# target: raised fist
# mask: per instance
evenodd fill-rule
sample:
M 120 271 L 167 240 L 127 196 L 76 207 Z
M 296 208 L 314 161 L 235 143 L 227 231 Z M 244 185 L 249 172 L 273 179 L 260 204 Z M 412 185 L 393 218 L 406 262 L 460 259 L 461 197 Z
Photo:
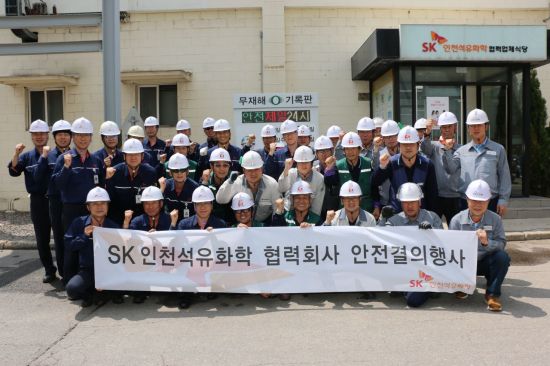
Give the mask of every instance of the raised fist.
M 104 178 L 108 179 L 112 178 L 115 173 L 116 173 L 116 169 L 113 167 L 108 167 L 106 170 L 106 177 Z
M 203 171 L 202 175 L 201 180 L 203 183 L 204 184 L 208 184 L 211 172 L 211 170 L 209 169 L 207 169 Z
M 284 169 L 286 173 L 287 172 L 292 168 L 294 162 L 293 158 L 287 158 L 285 161 L 285 165 Z
M 108 155 L 104 160 L 104 163 L 106 167 L 110 167 L 112 163 L 112 155 Z
M 132 218 L 133 214 L 133 211 L 131 210 L 125 210 L 124 213 L 124 221 L 125 221 L 129 222 Z
M 376 147 L 380 147 L 382 145 L 383 141 L 382 137 L 379 136 L 374 138 L 374 144 Z
M 206 156 L 208 152 L 208 148 L 206 147 L 202 147 L 204 148 L 201 148 L 199 152 L 200 156 Z
M 162 177 L 158 179 L 159 187 L 162 192 L 164 192 L 164 191 L 166 187 L 166 178 L 164 177 Z
M 434 120 L 430 118 L 430 119 L 427 120 L 426 126 L 425 135 L 429 135 L 431 132 L 433 128 L 434 124 Z
M 327 170 L 328 170 L 334 167 L 336 163 L 336 158 L 333 156 L 329 156 L 325 161 L 326 168 L 324 169 Z
M 385 169 L 388 164 L 390 160 L 390 155 L 387 153 L 383 153 L 385 154 L 381 155 L 379 159 L 380 163 L 380 167 L 381 169 Z
M 159 158 L 159 162 L 162 164 L 164 164 L 166 162 L 167 154 L 161 154 Z
M 270 143 L 269 148 L 269 155 L 271 155 L 271 156 L 275 153 L 276 149 L 276 144 L 277 143 L 274 142 Z
M 170 212 L 171 223 L 174 227 L 176 225 L 178 217 L 178 211 L 179 210 L 175 209 Z
M 326 213 L 326 218 L 325 222 L 330 223 L 334 220 L 335 216 L 335 211 L 333 210 L 328 210 Z
M 284 200 L 282 198 L 278 198 L 275 202 L 276 208 L 276 213 L 281 214 L 284 212 Z
M 72 157 L 71 153 L 66 153 L 64 156 L 64 166 L 67 168 L 71 167 L 72 163 Z
M 451 150 L 455 143 L 455 141 L 452 137 L 451 139 L 446 139 L 444 145 L 444 149 L 447 150 Z
M 20 143 L 16 145 L 15 149 L 15 153 L 16 155 L 20 155 L 23 151 L 25 149 L 25 145 L 21 143 Z
M 170 147 L 172 142 L 172 140 L 170 139 L 166 139 L 168 140 L 165 140 L 166 147 Z
M 247 146 L 252 146 L 254 143 L 256 138 L 255 134 L 249 134 L 247 140 Z
M 50 147 L 46 145 L 46 146 L 43 147 L 42 154 L 42 155 L 45 159 L 50 151 Z

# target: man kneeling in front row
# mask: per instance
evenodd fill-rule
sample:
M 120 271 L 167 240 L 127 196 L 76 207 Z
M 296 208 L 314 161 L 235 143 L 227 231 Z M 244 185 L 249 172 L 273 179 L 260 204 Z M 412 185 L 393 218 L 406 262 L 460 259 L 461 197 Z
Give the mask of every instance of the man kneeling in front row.
M 436 213 L 421 208 L 421 202 L 423 195 L 422 189 L 416 183 L 405 183 L 401 185 L 397 194 L 397 199 L 401 202 L 402 212 L 392 216 L 385 222 L 385 226 L 417 226 L 421 229 L 443 229 L 442 223 L 439 217 Z M 430 296 L 430 292 L 407 292 L 405 295 L 408 307 L 418 307 L 425 303 Z M 379 225 L 384 225 L 383 220 L 381 220 Z
M 498 312 L 502 310 L 502 306 L 499 298 L 501 294 L 501 286 L 507 273 L 510 263 L 510 258 L 504 249 L 506 245 L 506 238 L 501 217 L 497 214 L 488 210 L 489 203 L 491 199 L 491 191 L 489 186 L 484 180 L 475 180 L 470 183 L 466 191 L 468 209 L 462 211 L 453 217 L 450 223 L 449 230 L 457 230 L 476 231 L 478 239 L 478 252 L 477 275 L 484 275 L 487 280 L 487 287 L 485 295 L 485 300 L 488 306 L 488 310 Z M 467 294 L 457 293 L 457 298 L 466 298 Z

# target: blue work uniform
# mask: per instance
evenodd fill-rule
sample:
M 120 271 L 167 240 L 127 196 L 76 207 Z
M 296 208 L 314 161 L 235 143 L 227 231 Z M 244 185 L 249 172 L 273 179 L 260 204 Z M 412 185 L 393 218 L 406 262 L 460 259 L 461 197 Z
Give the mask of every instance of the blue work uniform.
M 158 186 L 156 172 L 150 165 L 143 163 L 140 164 L 134 177 L 130 173 L 129 169 L 126 163 L 122 163 L 115 166 L 116 172 L 111 178 L 107 180 L 107 190 L 111 199 L 111 202 L 108 217 L 122 226 L 124 219 L 124 211 L 133 210 L 133 218 L 143 213 L 143 207 L 141 204 L 141 193 L 146 187 L 154 185 Z
M 46 194 L 49 185 L 42 180 L 36 179 L 35 174 L 38 167 L 38 162 L 41 155 L 35 147 L 34 149 L 20 154 L 17 164 L 13 167 L 11 160 L 8 165 L 8 169 L 10 176 L 17 177 L 24 173 L 25 187 L 30 196 L 30 213 L 36 239 L 39 256 L 47 275 L 54 275 L 57 269 L 54 265 L 49 244 L 51 227 L 49 212 L 49 203 Z
M 231 161 L 231 166 L 230 171 L 237 171 L 242 174 L 242 169 L 240 163 L 241 158 L 244 153 L 242 149 L 233 145 L 229 144 L 226 150 L 229 154 Z M 215 146 L 210 148 L 208 151 L 206 156 L 202 156 L 199 160 L 196 173 L 196 177 L 201 177 L 203 171 L 210 168 L 210 156 L 213 151 L 220 146 Z
M 35 179 L 43 184 L 48 186 L 47 194 L 49 205 L 49 213 L 54 240 L 56 261 L 58 270 L 60 276 L 63 277 L 64 257 L 65 248 L 64 241 L 63 211 L 60 191 L 55 183 L 53 173 L 58 158 L 63 152 L 57 147 L 48 153 L 47 158 L 41 156 L 38 161 L 38 166 L 34 173 Z
M 116 148 L 114 154 L 112 154 L 112 158 L 110 166 L 113 167 L 119 164 L 124 162 L 124 157 L 122 151 Z M 103 163 L 103 169 L 106 169 L 106 166 L 104 162 L 105 158 L 110 155 L 104 147 L 96 151 L 91 155 L 93 155 L 99 158 Z
M 186 219 L 181 220 L 177 225 L 176 230 L 197 230 L 201 228 L 198 224 L 198 216 L 194 215 Z M 210 215 L 206 223 L 205 228 L 211 227 L 215 229 L 218 228 L 226 228 L 227 226 L 224 220 L 218 218 L 212 215 Z
M 66 233 L 64 238 L 65 242 L 65 246 L 78 260 L 78 272 L 69 278 L 67 278 L 66 291 L 70 299 L 88 299 L 92 297 L 95 289 L 94 272 L 94 255 L 93 234 L 90 236 L 85 235 L 84 231 L 87 226 L 92 225 L 92 219 L 90 215 L 75 218 Z M 107 228 L 119 228 L 121 227 L 111 220 L 105 217 L 102 227 Z
M 190 217 L 195 214 L 194 207 L 192 200 L 192 192 L 200 185 L 196 182 L 188 177 L 185 181 L 182 190 L 178 193 L 176 192 L 174 179 L 166 179 L 166 187 L 163 193 L 164 195 L 164 205 L 166 212 L 170 213 L 174 209 L 178 210 L 178 222 L 183 219 Z
M 165 141 L 161 140 L 162 139 L 157 138 L 155 145 L 151 145 L 147 137 L 143 142 L 144 149 L 150 156 L 150 161 L 146 162 L 154 168 L 159 164 L 160 156 L 161 155 L 166 153 L 166 145 Z
M 286 145 L 285 147 L 281 149 L 276 151 L 272 156 L 268 154 L 264 163 L 264 173 L 272 177 L 277 180 L 280 176 L 284 170 L 285 163 L 286 159 L 294 157 Z M 297 163 L 294 161 L 292 166 L 293 168 L 297 166 Z
M 372 186 L 381 186 L 387 178 L 390 182 L 390 203 L 396 213 L 401 212 L 402 208 L 400 203 L 396 196 L 400 186 L 405 183 L 410 182 L 418 184 L 422 189 L 424 197 L 422 200 L 422 208 L 433 211 L 437 205 L 438 187 L 434 167 L 430 160 L 417 154 L 414 165 L 410 168 L 406 167 L 401 158 L 400 153 L 391 157 L 389 162 L 385 169 L 378 167 L 375 172 L 372 178 Z
M 165 231 L 170 230 L 171 224 L 171 219 L 169 215 L 161 210 L 161 211 L 157 219 L 152 218 L 145 213 L 133 218 L 130 223 L 129 229 L 134 230 L 145 231 L 147 232 L 153 229 L 157 231 Z

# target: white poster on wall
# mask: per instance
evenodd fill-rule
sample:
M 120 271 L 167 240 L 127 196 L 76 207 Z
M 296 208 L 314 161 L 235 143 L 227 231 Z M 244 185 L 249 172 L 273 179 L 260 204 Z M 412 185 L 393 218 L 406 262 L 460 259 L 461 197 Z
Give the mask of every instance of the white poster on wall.
M 232 137 L 232 143 L 240 147 L 242 138 L 251 134 L 256 134 L 257 146 L 252 149 L 259 149 L 263 146 L 261 140 L 260 134 L 262 127 L 268 124 L 273 125 L 277 131 L 277 140 L 282 139 L 279 130 L 281 123 L 288 119 L 295 121 L 299 125 L 307 125 L 310 129 L 314 138 L 322 134 L 318 132 L 319 115 L 318 117 L 319 98 L 318 93 L 310 92 L 304 92 L 300 93 L 267 93 L 245 94 L 235 94 L 233 98 L 234 122 Z
M 440 115 L 444 112 L 449 111 L 449 97 L 426 97 L 426 108 L 427 114 L 426 118 L 431 119 L 437 122 Z M 437 123 L 435 123 L 433 127 L 437 129 Z

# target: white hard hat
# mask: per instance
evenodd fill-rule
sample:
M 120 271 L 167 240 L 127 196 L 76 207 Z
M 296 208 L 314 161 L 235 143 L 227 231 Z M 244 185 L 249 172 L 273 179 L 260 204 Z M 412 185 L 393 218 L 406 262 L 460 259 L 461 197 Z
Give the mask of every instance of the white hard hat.
M 127 134 L 128 136 L 135 137 L 144 138 L 144 132 L 142 127 L 138 125 L 134 125 L 129 128 Z
M 358 183 L 355 182 L 351 180 L 350 180 L 341 185 L 340 192 L 340 194 L 339 192 L 340 197 L 357 197 L 362 195 L 362 191 Z
M 371 118 L 367 117 L 364 117 L 360 119 L 357 124 L 357 131 L 371 131 L 375 129 L 375 125 L 373 120 Z
M 397 199 L 403 202 L 409 202 L 418 201 L 423 198 L 423 193 L 421 188 L 415 183 L 408 182 L 401 185 L 399 188 L 397 195 Z
M 203 121 L 203 129 L 206 128 L 214 127 L 215 121 L 215 119 L 211 117 L 206 117 Z
M 222 119 L 220 119 L 216 121 L 214 125 L 214 131 L 217 132 L 226 131 L 231 129 L 230 123 L 226 120 Z
M 191 145 L 191 143 L 188 136 L 186 134 L 180 133 L 174 136 L 172 140 L 172 146 L 176 147 L 181 146 L 185 147 Z
M 153 186 L 149 186 L 144 189 L 141 195 L 141 202 L 156 201 L 162 200 L 164 199 L 162 191 L 157 187 Z
M 244 169 L 255 169 L 262 168 L 264 164 L 264 163 L 260 155 L 260 154 L 255 151 L 249 151 L 244 154 L 242 158 L 241 167 Z
M 307 146 L 299 146 L 295 151 L 293 159 L 297 162 L 312 162 L 315 158 L 314 154 L 311 148 Z
M 49 131 L 49 127 L 47 123 L 44 121 L 39 119 L 32 122 L 29 128 L 29 132 L 33 133 L 36 132 L 44 132 L 48 133 Z
M 355 132 L 349 132 L 344 135 L 342 139 L 341 146 L 344 148 L 354 148 L 361 147 L 362 144 L 359 135 Z
M 302 180 L 298 180 L 292 185 L 290 194 L 293 195 L 313 194 L 313 192 L 308 182 Z
M 401 143 L 415 143 L 419 142 L 419 138 L 418 133 L 412 126 L 407 125 L 400 130 L 398 136 L 398 142 Z
M 52 127 L 52 133 L 54 133 L 64 131 L 70 131 L 71 129 L 71 123 L 65 120 L 57 120 Z
M 314 146 L 315 150 L 321 150 L 328 149 L 332 149 L 333 147 L 332 141 L 326 136 L 324 135 L 320 135 L 315 141 Z
M 339 138 L 339 135 L 342 131 L 341 127 L 340 127 L 336 125 L 333 125 L 329 127 L 327 131 L 327 137 L 332 138 Z
M 487 114 L 483 110 L 479 109 L 475 109 L 470 112 L 469 113 L 466 120 L 466 124 L 469 125 L 484 124 L 488 122 L 489 122 L 489 120 Z
M 89 134 L 93 134 L 93 126 L 91 122 L 87 119 L 83 117 L 80 117 L 73 122 L 71 128 L 71 133 Z
M 138 153 L 143 153 L 144 151 L 143 145 L 141 141 L 137 139 L 131 138 L 127 140 L 126 140 L 123 145 L 122 150 L 123 153 L 133 154 Z
M 421 118 L 417 120 L 414 125 L 414 129 L 426 129 L 427 127 L 427 120 L 425 118 Z
M 220 161 L 231 162 L 231 159 L 229 154 L 225 149 L 221 148 L 216 148 L 216 149 L 212 151 L 209 161 L 211 162 Z
M 491 199 L 491 191 L 489 185 L 484 180 L 479 179 L 471 182 L 468 186 L 465 193 L 468 198 L 472 200 L 481 201 L 486 201 Z
M 381 135 L 384 137 L 397 135 L 399 133 L 400 129 L 398 123 L 392 120 L 388 120 L 383 123 L 383 124 L 381 128 Z
M 311 137 L 312 135 L 310 128 L 306 125 L 300 125 L 298 128 L 298 136 L 307 136 Z
M 276 136 L 276 132 L 275 127 L 269 124 L 262 127 L 261 133 L 261 137 L 272 137 Z
M 188 160 L 185 155 L 179 153 L 175 153 L 175 154 L 171 156 L 168 162 L 168 169 L 180 170 L 181 169 L 187 169 L 189 166 Z
M 110 202 L 110 198 L 108 192 L 104 189 L 100 187 L 94 187 L 88 192 L 86 200 L 86 203 L 93 202 Z
M 281 124 L 280 128 L 281 134 L 291 133 L 292 132 L 296 132 L 297 130 L 297 126 L 295 122 L 293 120 L 287 119 Z
M 176 131 L 179 131 L 189 129 L 191 128 L 190 124 L 187 120 L 181 119 L 183 120 L 179 120 L 176 125 Z
M 192 197 L 192 203 L 211 202 L 215 200 L 214 196 L 212 192 L 208 187 L 201 185 L 200 186 L 196 188 L 193 192 Z
M 381 128 L 384 123 L 384 119 L 380 117 L 374 117 L 373 122 L 374 120 L 375 128 Z
M 151 126 L 159 126 L 159 123 L 157 118 L 153 116 L 150 116 L 146 118 L 144 122 L 144 127 Z
M 100 134 L 100 135 L 109 136 L 117 136 L 121 134 L 120 130 L 118 126 L 115 122 L 111 121 L 106 121 L 102 123 L 99 130 Z
M 240 192 L 236 194 L 235 195 L 232 199 L 231 209 L 234 210 L 244 210 L 250 208 L 254 206 L 254 202 L 250 196 L 246 193 L 244 192 Z
M 440 126 L 454 124 L 458 123 L 457 117 L 451 112 L 447 112 L 449 111 L 439 114 L 441 115 L 438 118 L 438 125 Z

